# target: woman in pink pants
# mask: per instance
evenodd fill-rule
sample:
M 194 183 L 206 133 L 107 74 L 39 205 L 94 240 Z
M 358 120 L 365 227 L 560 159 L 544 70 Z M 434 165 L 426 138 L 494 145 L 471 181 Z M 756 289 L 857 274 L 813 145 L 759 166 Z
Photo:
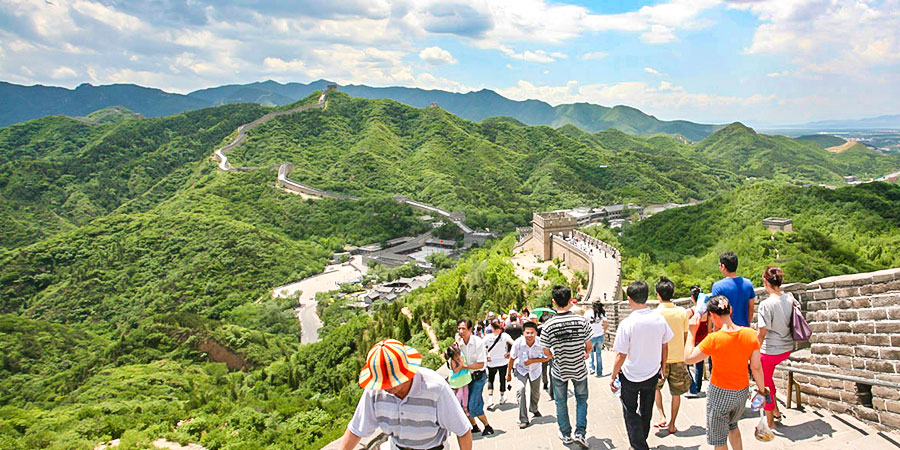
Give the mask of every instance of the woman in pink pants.
M 782 293 L 781 288 L 784 278 L 782 269 L 776 266 L 768 266 L 763 273 L 763 282 L 769 297 L 760 303 L 758 311 L 758 337 L 760 344 L 762 370 L 765 384 L 771 394 L 770 401 L 766 403 L 764 408 L 766 412 L 769 427 L 774 429 L 776 420 L 781 421 L 781 414 L 775 401 L 775 389 L 773 374 L 776 366 L 789 357 L 794 348 L 794 342 L 790 326 L 795 299 L 791 293 Z

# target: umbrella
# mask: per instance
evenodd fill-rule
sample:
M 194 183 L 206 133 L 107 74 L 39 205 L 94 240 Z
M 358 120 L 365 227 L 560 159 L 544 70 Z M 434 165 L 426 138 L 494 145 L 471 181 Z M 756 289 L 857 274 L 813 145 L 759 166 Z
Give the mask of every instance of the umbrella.
M 532 310 L 531 312 L 539 316 L 542 316 L 544 312 L 545 313 L 552 313 L 550 314 L 556 313 L 556 311 L 550 308 L 542 307 L 541 308 L 537 308 Z

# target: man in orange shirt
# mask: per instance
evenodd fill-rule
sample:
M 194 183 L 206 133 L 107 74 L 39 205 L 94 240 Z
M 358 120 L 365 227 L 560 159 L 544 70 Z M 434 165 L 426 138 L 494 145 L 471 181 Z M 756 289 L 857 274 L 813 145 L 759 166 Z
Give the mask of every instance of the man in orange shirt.
M 743 413 L 749 394 L 749 380 L 747 368 L 749 362 L 758 393 L 766 394 L 767 390 L 764 386 L 759 344 L 756 333 L 752 328 L 735 325 L 731 318 L 731 306 L 726 296 L 718 295 L 709 300 L 707 309 L 718 331 L 710 334 L 695 348 L 695 336 L 699 327 L 699 322 L 696 317 L 691 320 L 690 331 L 685 348 L 685 363 L 690 364 L 703 360 L 708 356 L 712 357 L 713 367 L 707 399 L 707 442 L 718 450 L 727 450 L 729 441 L 733 449 L 742 449 L 741 436 L 737 423 Z

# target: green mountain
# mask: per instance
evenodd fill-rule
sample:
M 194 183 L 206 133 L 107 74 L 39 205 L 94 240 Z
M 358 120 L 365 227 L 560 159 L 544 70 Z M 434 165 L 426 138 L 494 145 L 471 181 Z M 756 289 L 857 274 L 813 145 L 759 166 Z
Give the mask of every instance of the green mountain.
M 265 166 L 288 160 L 294 165 L 291 177 L 322 189 L 353 195 L 385 195 L 404 194 L 449 210 L 466 211 L 473 225 L 510 230 L 527 219 L 534 209 L 571 207 L 625 201 L 647 202 L 686 201 L 690 198 L 705 198 L 740 183 L 733 174 L 712 168 L 665 149 L 667 145 L 681 145 L 669 139 L 659 145 L 612 130 L 592 136 L 569 126 L 558 131 L 547 127 L 525 127 L 508 120 L 491 120 L 481 123 L 468 122 L 437 108 L 417 109 L 388 100 L 363 100 L 338 92 L 330 95 L 327 109 L 280 117 L 252 130 L 247 141 L 228 156 L 234 165 Z
M 134 119 L 140 119 L 145 117 L 142 114 L 134 112 L 121 106 L 111 106 L 91 113 L 81 119 L 94 123 L 94 124 L 117 123 L 125 120 Z
M 279 106 L 292 103 L 326 87 L 332 82 L 320 80 L 308 84 L 298 83 L 282 84 L 270 80 L 240 85 L 228 85 L 198 90 L 185 95 L 166 93 L 162 91 L 131 85 L 92 86 L 85 83 L 74 90 L 53 87 L 35 86 L 26 87 L 7 83 L 0 83 L 0 104 L 10 105 L 7 111 L 0 113 L 0 126 L 38 118 L 51 114 L 82 116 L 94 110 L 113 105 L 123 105 L 148 117 L 158 117 L 199 108 L 235 103 L 255 103 L 267 106 Z M 389 99 L 420 108 L 436 103 L 450 113 L 472 121 L 478 121 L 495 116 L 510 116 L 528 125 L 549 125 L 555 127 L 572 124 L 590 133 L 614 127 L 631 134 L 642 135 L 665 134 L 680 135 L 694 141 L 702 139 L 716 130 L 720 126 L 699 124 L 686 121 L 661 121 L 636 109 L 622 105 L 610 107 L 581 103 L 553 107 L 544 102 L 535 100 L 513 101 L 487 89 L 463 94 L 444 91 L 401 87 L 376 88 L 363 85 L 346 85 L 339 88 L 351 96 L 372 99 Z
M 691 284 L 700 284 L 707 292 L 712 282 L 722 277 L 717 269 L 718 255 L 727 251 L 735 251 L 740 257 L 739 273 L 757 282 L 767 264 L 778 264 L 784 269 L 787 282 L 807 282 L 833 275 L 862 272 L 900 266 L 900 186 L 886 183 L 873 183 L 836 189 L 794 186 L 772 182 L 761 182 L 734 190 L 697 205 L 665 211 L 625 228 L 619 238 L 625 259 L 626 279 L 650 279 L 664 275 L 671 277 L 684 293 Z M 794 233 L 772 233 L 762 226 L 762 219 L 773 216 L 793 219 Z
M 822 148 L 826 148 L 838 146 L 843 144 L 847 141 L 837 136 L 822 134 L 814 134 L 812 135 L 806 135 L 795 138 L 797 140 L 807 142 L 812 142 Z
M 239 126 L 264 114 L 264 108 L 254 105 L 231 105 L 220 108 L 193 111 L 160 119 L 130 120 L 93 126 L 68 118 L 53 116 L 0 129 L 0 211 L 16 211 L 16 214 L 3 214 L 0 223 L 0 248 L 10 248 L 35 242 L 58 231 L 66 230 L 112 212 L 118 207 L 151 191 L 159 198 L 173 195 L 175 186 L 159 182 L 187 176 L 186 164 L 208 158 L 212 148 Z
M 694 149 L 698 157 L 719 168 L 730 170 L 744 177 L 759 179 L 774 179 L 796 183 L 841 183 L 842 177 L 847 175 L 882 174 L 892 172 L 900 163 L 897 157 L 873 153 L 864 155 L 858 150 L 847 156 L 827 152 L 815 143 L 804 142 L 781 136 L 759 134 L 740 123 L 733 123 L 713 134 L 696 145 Z
M 25 86 L 0 81 L 0 123 L 0 127 L 53 115 L 65 115 L 73 117 L 81 117 L 106 107 L 119 105 L 148 117 L 159 117 L 212 106 L 207 102 L 183 95 L 168 93 L 161 90 L 130 84 L 121 84 L 94 86 L 86 83 L 72 89 L 39 85 Z

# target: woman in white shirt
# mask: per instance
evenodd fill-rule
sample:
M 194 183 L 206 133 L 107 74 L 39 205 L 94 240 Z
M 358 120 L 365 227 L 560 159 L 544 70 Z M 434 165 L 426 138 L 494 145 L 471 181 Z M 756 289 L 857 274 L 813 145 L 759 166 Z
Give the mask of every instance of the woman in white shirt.
M 776 366 L 789 357 L 794 348 L 794 341 L 790 327 L 795 300 L 792 294 L 780 291 L 784 276 L 781 268 L 774 266 L 770 266 L 765 269 L 763 276 L 764 285 L 769 297 L 760 303 L 758 313 L 758 339 L 760 343 L 761 360 L 764 382 L 769 390 L 771 402 L 767 402 L 764 407 L 770 428 L 775 428 L 775 420 L 781 421 L 781 414 L 774 400 L 776 388 L 774 384 L 773 375 Z
M 590 356 L 590 371 L 597 377 L 602 377 L 602 350 L 605 334 L 608 328 L 608 323 L 601 302 L 593 302 L 591 310 L 586 311 L 585 316 L 591 326 L 592 332 L 591 342 L 593 347 Z
M 509 355 L 509 344 L 510 348 L 514 342 L 512 338 L 505 332 L 499 320 L 495 319 L 491 324 L 492 333 L 487 335 L 483 339 L 487 357 L 488 379 L 487 383 L 488 403 L 488 409 L 494 409 L 495 405 L 493 399 L 493 388 L 495 376 L 499 375 L 499 387 L 500 395 L 499 404 L 505 403 L 506 399 L 507 382 L 506 384 L 507 367 Z

